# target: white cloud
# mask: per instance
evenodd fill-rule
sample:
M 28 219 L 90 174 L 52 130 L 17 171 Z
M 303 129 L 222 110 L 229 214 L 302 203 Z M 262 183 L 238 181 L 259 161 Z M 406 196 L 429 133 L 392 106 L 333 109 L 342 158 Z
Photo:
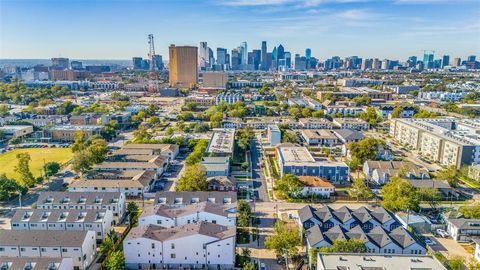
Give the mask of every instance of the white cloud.
M 217 0 L 218 4 L 226 6 L 236 6 L 240 7 L 243 6 L 270 6 L 291 5 L 305 7 L 314 7 L 322 4 L 331 3 L 354 3 L 369 2 L 373 0 Z

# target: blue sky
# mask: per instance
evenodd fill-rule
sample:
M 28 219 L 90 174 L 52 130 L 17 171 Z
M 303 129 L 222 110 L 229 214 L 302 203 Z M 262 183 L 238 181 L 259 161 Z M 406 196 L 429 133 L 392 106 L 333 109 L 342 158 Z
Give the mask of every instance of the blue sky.
M 156 48 L 167 60 L 168 44 L 195 45 L 206 40 L 211 48 L 222 47 L 230 49 L 237 46 L 243 41 L 248 41 L 249 50 L 260 47 L 261 40 L 267 40 L 269 50 L 281 43 L 290 52 L 303 54 L 306 47 L 312 48 L 312 55 L 322 59 L 335 55 L 388 58 L 402 60 L 411 55 L 421 55 L 424 49 L 435 50 L 437 55 L 449 54 L 453 57 L 465 57 L 472 54 L 480 55 L 480 0 L 203 0 L 6 0 L 0 0 L 0 58 L 47 58 L 60 56 L 81 59 L 129 59 L 133 56 L 147 56 L 147 34 L 154 33 Z

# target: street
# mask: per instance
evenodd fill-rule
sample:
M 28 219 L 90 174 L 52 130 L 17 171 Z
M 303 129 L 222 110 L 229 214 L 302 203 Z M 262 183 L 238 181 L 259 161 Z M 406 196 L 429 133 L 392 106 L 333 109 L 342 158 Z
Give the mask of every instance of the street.
M 268 195 L 267 186 L 266 180 L 264 174 L 263 169 L 261 166 L 261 155 L 263 155 L 260 143 L 256 135 L 251 141 L 250 147 L 252 172 L 252 178 L 254 182 L 254 186 L 256 190 L 258 201 L 263 202 L 269 202 L 270 200 Z

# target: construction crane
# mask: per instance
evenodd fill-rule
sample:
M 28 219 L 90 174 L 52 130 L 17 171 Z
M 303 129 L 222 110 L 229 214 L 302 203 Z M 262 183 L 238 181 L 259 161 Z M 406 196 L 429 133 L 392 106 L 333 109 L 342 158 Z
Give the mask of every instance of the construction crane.
M 150 62 L 150 71 L 155 71 L 158 69 L 156 61 L 154 43 L 154 38 L 153 34 L 149 34 L 148 37 L 149 51 L 148 55 Z

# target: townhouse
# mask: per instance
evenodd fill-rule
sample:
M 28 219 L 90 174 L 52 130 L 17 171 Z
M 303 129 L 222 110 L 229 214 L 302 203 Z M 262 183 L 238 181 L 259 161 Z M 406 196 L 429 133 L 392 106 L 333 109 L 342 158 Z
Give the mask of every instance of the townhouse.
M 336 135 L 334 134 L 332 130 L 316 129 L 303 129 L 302 131 L 301 129 L 301 134 L 305 141 L 308 145 L 329 146 L 333 146 L 338 144 L 338 139 Z
M 118 192 L 48 192 L 40 192 L 37 201 L 36 200 L 37 209 L 47 210 L 56 209 L 61 209 L 65 210 L 70 209 L 74 209 L 87 210 L 91 209 L 98 210 L 111 210 L 113 213 L 113 220 L 115 225 L 122 221 L 126 210 L 125 201 L 125 194 Z
M 354 116 L 365 112 L 364 108 L 362 107 L 356 107 L 341 105 L 327 105 L 326 107 L 325 105 L 324 113 L 327 115 L 336 115 L 340 114 L 342 116 L 346 117 L 350 116 Z
M 121 155 L 159 155 L 169 159 L 170 161 L 175 159 L 179 153 L 179 146 L 174 144 L 126 144 L 120 149 L 114 152 L 114 154 Z
M 237 192 L 223 192 L 207 191 L 191 192 L 187 191 L 183 192 L 171 192 L 165 191 L 163 192 L 157 192 L 155 198 L 155 204 L 160 204 L 172 206 L 181 207 L 191 204 L 195 204 L 203 202 L 209 202 L 217 204 L 223 204 L 234 205 L 236 208 L 237 198 Z
M 367 160 L 363 165 L 363 171 L 367 179 L 374 183 L 378 185 L 382 185 L 387 183 L 391 176 L 397 175 L 401 170 L 405 170 L 405 177 L 412 180 L 415 179 L 429 179 L 430 177 L 428 170 L 415 165 L 415 164 L 409 162 L 399 161 L 381 161 Z
M 148 224 L 157 225 L 166 228 L 171 228 L 204 221 L 225 226 L 236 226 L 236 205 L 217 204 L 206 201 L 195 204 L 186 205 L 183 207 L 179 207 L 164 205 L 156 205 L 145 207 L 139 219 L 139 225 L 150 225 Z
M 207 179 L 208 189 L 210 191 L 220 191 L 224 192 L 231 191 L 236 191 L 237 189 L 237 179 L 233 176 L 216 176 L 212 177 L 208 177 Z
M 331 129 L 334 127 L 333 126 L 332 122 L 327 119 L 323 118 L 300 118 L 299 121 L 300 124 L 303 129 Z
M 14 270 L 18 269 L 23 270 L 70 270 L 74 269 L 73 262 L 73 258 L 30 258 L 8 257 L 0 257 L 0 269 L 5 270 Z
M 233 269 L 235 262 L 235 247 L 236 227 L 232 226 L 229 227 L 202 221 L 172 228 L 164 228 L 160 226 L 154 225 L 139 226 L 131 229 L 123 242 L 123 246 L 126 269 L 190 268 L 225 269 Z
M 364 207 L 353 210 L 345 206 L 338 209 L 333 209 L 326 205 L 318 210 L 306 205 L 305 207 L 299 210 L 299 225 L 305 230 L 307 249 L 325 247 L 331 246 L 335 240 L 339 239 L 344 240 L 353 239 L 365 241 L 364 242 L 367 253 L 396 254 L 425 254 L 427 249 L 418 243 L 408 231 L 404 229 L 391 213 L 380 207 L 374 210 L 370 210 Z
M 133 170 L 129 171 L 93 171 L 84 178 L 71 183 L 67 189 L 71 192 L 121 192 L 131 197 L 138 197 L 150 192 L 157 178 L 157 174 L 153 171 L 148 171 Z
M 225 157 L 228 156 L 232 156 L 234 152 L 235 129 L 228 129 L 213 129 L 213 134 L 209 142 L 206 152 L 210 155 Z
M 94 169 L 100 171 L 117 171 L 121 170 L 126 171 L 150 171 L 155 173 L 157 177 L 161 176 L 168 167 L 168 159 L 163 157 L 159 155 L 117 155 L 113 156 L 108 160 L 96 165 Z
M 28 209 L 26 210 L 17 210 L 11 220 L 10 223 L 12 230 L 46 230 L 57 231 L 61 230 L 72 231 L 95 231 L 97 241 L 98 240 L 103 240 L 111 230 L 113 223 L 113 212 L 110 210 L 101 210 L 85 209 L 81 210 L 75 209 L 69 209 L 65 210 L 61 209 L 51 209 L 47 210 L 41 209 Z
M 96 252 L 96 239 L 94 231 L 40 231 L 0 230 L 0 257 L 42 258 L 72 258 L 74 270 L 86 270 L 94 260 Z
M 298 177 L 303 186 L 300 191 L 301 196 L 306 197 L 314 195 L 316 196 L 320 196 L 323 198 L 328 198 L 335 193 L 335 186 L 329 182 L 319 177 L 311 176 L 300 176 Z
M 349 181 L 349 167 L 343 162 L 334 162 L 325 160 L 319 161 L 315 160 L 306 147 L 281 145 L 276 147 L 275 153 L 281 174 L 282 175 L 289 173 L 299 176 L 317 176 L 326 179 L 335 184 L 340 184 Z
M 333 132 L 337 137 L 341 143 L 346 144 L 352 142 L 357 142 L 363 140 L 365 137 L 361 131 L 354 130 L 348 129 L 334 129 Z
M 480 237 L 480 219 L 471 219 L 460 218 L 456 219 L 447 219 L 447 232 L 452 238 L 458 242 L 470 242 L 474 238 Z
M 340 129 L 363 130 L 367 130 L 370 128 L 370 124 L 364 120 L 359 118 L 334 118 L 333 121 L 334 126 L 335 126 Z
M 230 158 L 228 157 L 202 157 L 200 164 L 205 168 L 205 172 L 207 177 L 218 176 L 229 176 L 230 174 Z

